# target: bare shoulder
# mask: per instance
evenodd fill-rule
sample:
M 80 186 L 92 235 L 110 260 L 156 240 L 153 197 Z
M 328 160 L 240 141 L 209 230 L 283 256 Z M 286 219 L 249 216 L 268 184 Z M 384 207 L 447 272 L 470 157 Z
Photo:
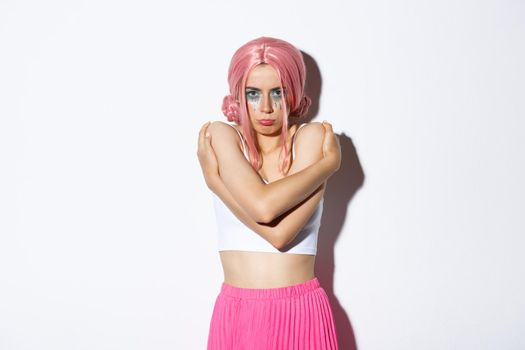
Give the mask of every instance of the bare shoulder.
M 325 129 L 322 123 L 318 122 L 311 122 L 306 124 L 301 127 L 296 131 L 295 142 L 297 145 L 297 149 L 300 149 L 301 146 L 306 147 L 312 148 L 320 147 L 324 138 Z
M 236 128 L 234 126 L 226 123 L 222 121 L 212 121 L 208 127 L 208 130 L 212 136 L 216 133 L 221 134 L 227 134 L 233 132 L 235 132 L 234 128 Z
M 292 163 L 291 169 L 292 173 L 299 171 L 316 162 L 323 158 L 322 145 L 323 144 L 325 129 L 321 122 L 309 122 L 296 131 L 295 142 L 294 141 L 295 158 Z
M 232 151 L 231 146 L 235 146 L 238 149 L 242 150 L 242 146 L 241 141 L 235 129 L 237 129 L 234 125 L 228 124 L 222 121 L 212 121 L 208 127 L 208 132 L 210 133 L 211 137 L 212 146 L 216 152 L 220 152 L 225 149 L 227 153 Z
M 223 140 L 229 143 L 233 141 L 238 144 L 240 143 L 238 135 L 236 131 L 237 128 L 234 125 L 228 124 L 222 121 L 212 121 L 208 127 L 208 132 L 210 133 L 213 143 L 215 134 L 215 141 L 221 141 Z
M 305 123 L 298 131 L 297 129 L 298 135 L 302 132 L 303 133 L 319 133 L 323 134 L 324 132 L 324 127 L 322 123 L 320 122 L 308 122 L 310 123 Z

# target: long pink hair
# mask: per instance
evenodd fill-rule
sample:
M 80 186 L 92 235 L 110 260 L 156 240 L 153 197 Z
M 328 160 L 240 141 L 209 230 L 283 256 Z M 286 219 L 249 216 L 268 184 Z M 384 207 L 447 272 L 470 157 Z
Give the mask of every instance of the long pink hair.
M 262 165 L 262 160 L 255 143 L 255 135 L 250 123 L 245 94 L 246 81 L 249 74 L 254 67 L 263 63 L 271 65 L 277 72 L 281 83 L 280 89 L 284 92 L 283 85 L 286 89 L 286 93 L 282 93 L 283 122 L 281 134 L 281 141 L 282 147 L 279 157 L 279 171 L 284 174 L 288 172 L 291 163 L 290 158 L 291 151 L 285 146 L 288 135 L 289 116 L 299 118 L 305 115 L 311 103 L 310 98 L 304 94 L 304 88 L 306 76 L 305 66 L 302 54 L 298 49 L 286 41 L 269 37 L 261 37 L 250 41 L 240 47 L 234 54 L 231 60 L 228 72 L 228 79 L 230 94 L 223 98 L 222 111 L 228 120 L 240 124 L 247 143 L 250 162 L 253 168 L 257 171 Z

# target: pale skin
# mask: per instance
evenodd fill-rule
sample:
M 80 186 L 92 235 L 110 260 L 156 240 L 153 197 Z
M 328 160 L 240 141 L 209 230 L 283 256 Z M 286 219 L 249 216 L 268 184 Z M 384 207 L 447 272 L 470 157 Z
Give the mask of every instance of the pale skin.
M 252 70 L 247 79 L 247 92 L 251 97 L 247 104 L 251 125 L 256 138 L 256 143 L 263 160 L 261 170 L 255 171 L 242 153 L 242 144 L 237 133 L 231 127 L 220 121 L 204 124 L 199 132 L 198 149 L 197 153 L 207 186 L 224 202 L 239 220 L 279 250 L 283 249 L 291 241 L 312 215 L 324 193 L 327 179 L 340 168 L 341 151 L 338 137 L 334 135 L 330 123 L 310 123 L 301 128 L 295 139 L 295 157 L 286 176 L 279 172 L 278 158 L 281 145 L 279 140 L 284 114 L 277 98 L 281 92 L 279 88 L 280 82 L 276 71 L 270 65 L 262 64 Z M 220 256 L 224 274 L 224 282 L 241 288 L 277 288 L 305 282 L 315 277 L 314 271 L 315 255 L 244 251 L 220 251 Z M 293 123 L 289 128 L 288 148 L 298 127 Z M 274 119 L 273 125 L 265 126 L 258 123 L 258 119 Z M 265 178 L 269 183 L 263 183 Z M 241 133 L 241 128 L 236 126 Z

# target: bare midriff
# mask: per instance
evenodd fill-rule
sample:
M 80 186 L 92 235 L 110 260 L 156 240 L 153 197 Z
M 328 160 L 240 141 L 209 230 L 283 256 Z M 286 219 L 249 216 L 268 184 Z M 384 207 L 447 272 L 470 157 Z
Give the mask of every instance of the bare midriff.
M 237 287 L 246 288 L 276 288 L 288 286 L 305 282 L 315 277 L 314 271 L 315 255 L 282 253 L 244 251 L 231 251 L 219 251 L 224 274 L 224 282 Z

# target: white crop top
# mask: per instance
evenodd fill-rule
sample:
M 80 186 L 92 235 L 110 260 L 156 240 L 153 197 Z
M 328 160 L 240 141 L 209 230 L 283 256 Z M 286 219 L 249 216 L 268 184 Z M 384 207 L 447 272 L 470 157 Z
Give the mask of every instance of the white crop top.
M 322 197 L 312 216 L 296 236 L 282 251 L 277 249 L 256 232 L 252 230 L 239 220 L 215 193 L 212 192 L 216 219 L 218 230 L 218 251 L 233 250 L 284 253 L 303 254 L 316 255 L 318 235 L 323 209 L 324 198 Z M 228 124 L 236 130 L 242 142 L 244 155 L 248 160 L 247 148 L 241 133 L 232 125 Z M 292 142 L 292 159 L 295 159 L 294 143 L 296 134 L 299 129 L 307 123 L 300 125 L 293 137 Z M 263 179 L 265 183 L 269 182 Z

